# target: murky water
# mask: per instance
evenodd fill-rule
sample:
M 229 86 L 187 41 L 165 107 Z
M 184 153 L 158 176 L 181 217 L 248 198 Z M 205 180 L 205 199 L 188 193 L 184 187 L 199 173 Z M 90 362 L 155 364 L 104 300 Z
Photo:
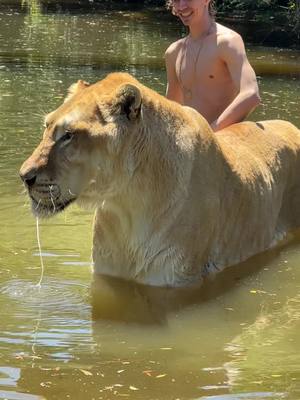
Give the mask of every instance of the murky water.
M 213 399 L 217 400 L 254 399 L 281 399 L 300 400 L 299 316 L 300 242 L 299 237 L 285 247 L 257 257 L 239 267 L 227 271 L 200 290 L 166 290 L 141 287 L 114 281 L 94 280 L 90 272 L 91 214 L 74 207 L 54 219 L 41 222 L 41 242 L 45 267 L 45 276 L 40 290 L 36 285 L 40 277 L 40 263 L 34 218 L 30 215 L 29 205 L 18 177 L 19 166 L 39 141 L 44 113 L 54 109 L 61 101 L 69 85 L 80 78 L 94 82 L 113 70 L 129 71 L 148 85 L 163 93 L 165 89 L 165 75 L 162 55 L 168 44 L 180 34 L 180 28 L 170 20 L 163 21 L 160 13 L 106 13 L 102 15 L 26 15 L 6 12 L 0 13 L 0 202 L 1 224 L 0 271 L 0 399 L 111 399 L 122 397 L 137 399 Z M 258 71 L 263 103 L 252 119 L 285 118 L 300 126 L 299 103 L 299 53 L 277 49 L 249 48 L 249 56 Z

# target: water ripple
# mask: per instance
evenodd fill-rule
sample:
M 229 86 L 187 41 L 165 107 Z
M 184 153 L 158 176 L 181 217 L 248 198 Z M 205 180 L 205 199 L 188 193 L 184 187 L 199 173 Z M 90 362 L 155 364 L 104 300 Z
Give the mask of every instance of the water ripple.
M 65 312 L 79 308 L 83 311 L 87 311 L 90 307 L 85 298 L 87 295 L 89 286 L 72 281 L 58 281 L 50 279 L 45 279 L 41 287 L 27 280 L 16 279 L 5 283 L 0 289 L 0 294 L 8 297 L 13 300 L 22 302 L 22 305 L 34 309 L 43 307 L 43 309 L 52 310 L 63 309 Z
M 87 294 L 89 287 L 73 281 L 57 281 L 53 279 L 46 278 L 40 288 L 30 281 L 17 279 L 7 282 L 0 287 L 0 302 L 14 311 L 14 318 L 18 320 L 18 327 L 13 326 L 8 315 L 6 329 L 1 332 L 0 343 L 0 349 L 3 354 L 12 354 L 16 358 L 29 359 L 33 356 L 41 356 L 46 352 L 51 359 L 68 361 L 73 359 L 79 344 L 81 351 L 91 351 L 92 342 L 90 320 L 90 307 Z

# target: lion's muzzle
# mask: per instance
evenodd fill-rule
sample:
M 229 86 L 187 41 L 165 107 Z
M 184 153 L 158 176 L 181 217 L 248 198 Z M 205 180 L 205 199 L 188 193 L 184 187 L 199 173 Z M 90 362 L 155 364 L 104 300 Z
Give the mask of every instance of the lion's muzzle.
M 37 172 L 36 168 L 26 168 L 25 162 L 20 170 L 19 174 L 21 179 L 25 185 L 28 189 L 33 186 L 36 181 L 37 173 Z
M 32 209 L 34 214 L 42 216 L 49 216 L 61 211 L 74 200 L 73 196 L 62 196 L 60 187 L 47 175 L 45 168 L 41 168 L 30 158 L 25 161 L 20 170 L 19 174 L 27 190 L 32 203 Z

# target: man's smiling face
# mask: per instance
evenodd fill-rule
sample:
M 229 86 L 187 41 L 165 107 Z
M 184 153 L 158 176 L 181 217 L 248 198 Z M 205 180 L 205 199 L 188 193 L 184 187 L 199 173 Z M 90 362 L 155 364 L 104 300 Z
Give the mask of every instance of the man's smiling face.
M 173 5 L 173 11 L 181 20 L 184 25 L 189 26 L 195 23 L 201 23 L 205 10 L 206 6 L 208 6 L 210 2 L 209 0 L 173 0 L 172 7 Z

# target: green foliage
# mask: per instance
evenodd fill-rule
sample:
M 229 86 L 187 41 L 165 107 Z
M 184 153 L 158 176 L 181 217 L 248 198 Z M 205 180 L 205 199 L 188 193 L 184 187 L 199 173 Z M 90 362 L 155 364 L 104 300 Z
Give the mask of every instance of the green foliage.
M 288 5 L 289 15 L 289 19 L 291 23 L 294 27 L 293 29 L 297 34 L 298 38 L 300 38 L 300 0 L 290 0 Z
M 217 1 L 217 5 L 219 9 L 235 11 L 233 10 L 242 10 L 246 11 L 251 10 L 271 10 L 276 11 L 276 7 L 288 7 L 289 0 L 255 0 L 257 1 L 249 0 L 225 0 L 221 1 Z
M 300 4 L 300 0 L 255 0 L 257 1 L 249 0 L 217 0 L 216 3 L 219 10 L 228 10 L 232 11 L 237 10 L 244 11 L 257 10 L 262 11 L 264 10 L 277 13 L 276 12 L 280 11 L 284 12 L 293 12 L 299 15 Z
M 218 11 L 232 14 L 239 13 L 243 13 L 257 19 L 264 18 L 265 15 L 271 15 L 276 16 L 281 15 L 286 22 L 284 25 L 289 26 L 288 30 L 292 31 L 299 39 L 300 35 L 300 0 L 255 0 L 257 1 L 249 0 L 216 0 L 216 3 Z

